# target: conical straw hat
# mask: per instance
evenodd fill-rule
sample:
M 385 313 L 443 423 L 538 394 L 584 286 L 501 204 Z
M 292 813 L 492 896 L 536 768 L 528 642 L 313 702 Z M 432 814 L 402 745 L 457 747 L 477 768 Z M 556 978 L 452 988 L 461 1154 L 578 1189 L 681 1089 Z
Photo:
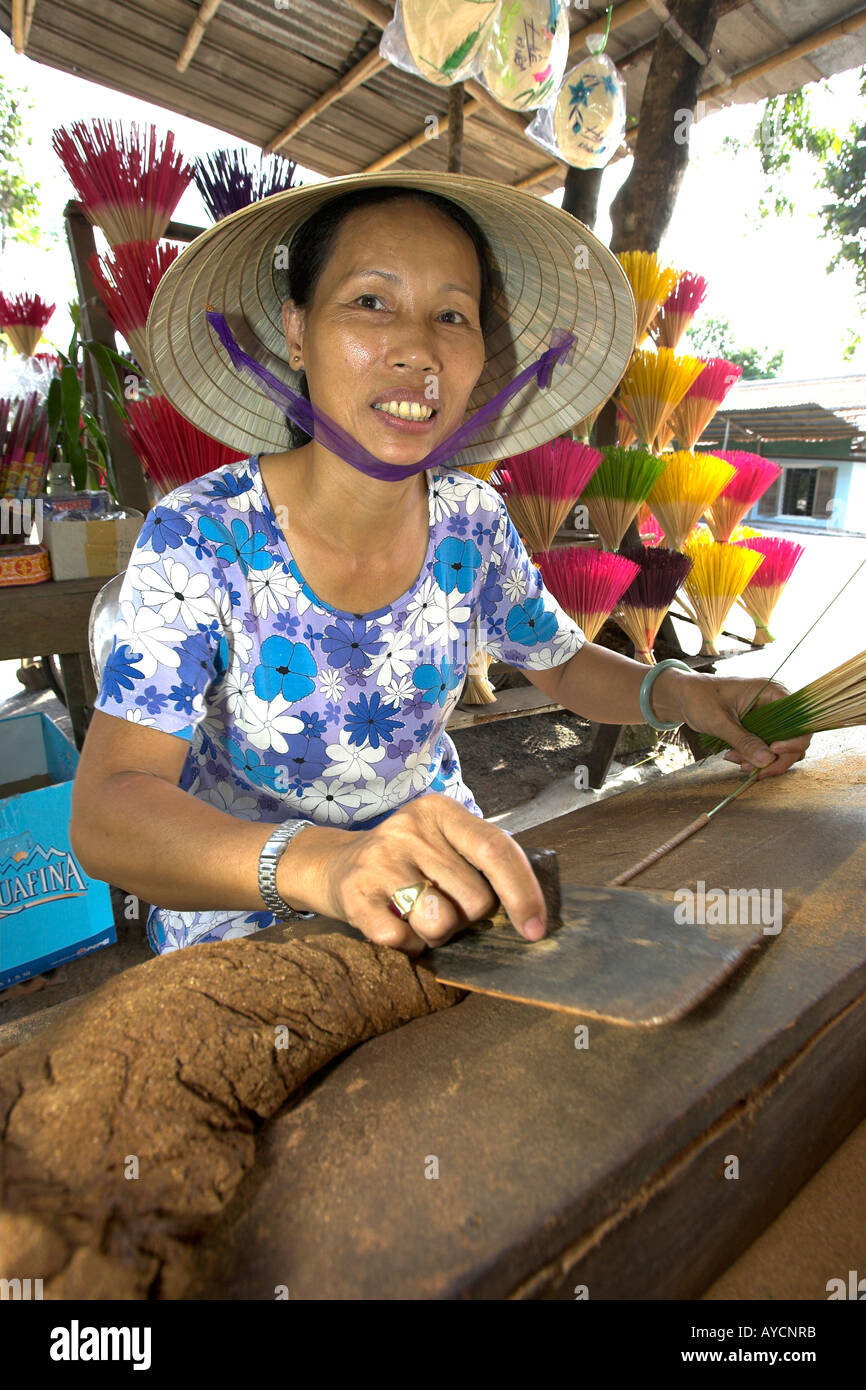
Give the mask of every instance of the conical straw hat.
M 625 372 L 634 347 L 635 305 L 628 279 L 615 256 L 574 216 L 528 193 L 496 182 L 465 175 L 405 171 L 381 174 L 356 174 L 286 190 L 233 213 L 198 236 L 170 266 L 157 287 L 147 320 L 147 339 L 156 388 L 193 424 L 241 453 L 282 452 L 287 446 L 286 418 L 278 406 L 234 369 L 205 316 L 209 307 L 225 315 L 239 345 L 283 381 L 297 389 L 299 377 L 289 364 L 274 264 L 276 247 L 290 244 L 293 233 L 313 212 L 343 193 L 372 186 L 426 189 L 452 199 L 475 218 L 489 240 L 505 288 L 491 330 L 486 336 L 487 360 L 468 404 L 468 415 L 482 407 L 548 348 L 555 327 L 577 336 L 569 360 L 557 362 L 545 390 L 533 379 L 507 403 L 502 413 L 483 427 L 453 462 L 457 465 L 503 458 L 537 447 L 566 432 L 609 397 Z

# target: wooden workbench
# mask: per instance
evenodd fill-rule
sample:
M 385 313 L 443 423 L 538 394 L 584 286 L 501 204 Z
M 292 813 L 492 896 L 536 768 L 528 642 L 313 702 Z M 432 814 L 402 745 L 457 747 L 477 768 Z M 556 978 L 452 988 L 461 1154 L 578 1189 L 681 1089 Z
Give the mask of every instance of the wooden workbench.
M 202 1247 L 203 1275 L 194 1296 L 272 1300 L 276 1285 L 287 1285 L 291 1299 L 574 1297 L 575 1286 L 586 1286 L 590 1299 L 697 1297 L 767 1225 L 866 1113 L 866 908 L 866 729 L 817 737 L 805 764 L 779 779 L 756 784 L 706 829 L 630 885 L 671 889 L 688 886 L 782 888 L 787 923 L 722 990 L 680 1023 L 643 1031 L 589 1022 L 589 1048 L 575 1048 L 575 1017 L 479 996 L 368 1042 L 321 1074 L 260 1136 L 256 1167 Z M 736 771 L 717 759 L 605 800 L 517 837 L 523 844 L 555 847 L 565 879 L 600 884 L 737 786 Z M 839 1271 L 815 1269 L 816 1299 Z M 739 1160 L 739 1178 L 724 1177 L 731 1154 Z M 438 1178 L 425 1178 L 433 1155 L 438 1161 Z
M 80 750 L 83 743 L 88 721 L 97 692 L 89 654 L 88 631 L 89 617 L 94 598 L 110 577 L 101 576 L 18 586 L 0 587 L 0 660 L 55 654 L 59 659 L 76 745 Z

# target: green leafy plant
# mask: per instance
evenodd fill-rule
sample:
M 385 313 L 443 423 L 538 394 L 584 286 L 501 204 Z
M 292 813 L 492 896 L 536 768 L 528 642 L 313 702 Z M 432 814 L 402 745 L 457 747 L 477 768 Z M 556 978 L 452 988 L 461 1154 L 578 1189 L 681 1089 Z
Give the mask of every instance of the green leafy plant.
M 122 418 L 128 418 L 119 371 L 125 372 L 129 365 L 122 355 L 103 344 L 81 338 L 79 305 L 73 303 L 68 307 L 75 328 L 66 354 L 58 352 L 61 364 L 59 371 L 52 380 L 46 398 L 46 410 L 49 427 L 49 454 L 55 462 L 58 456 L 68 465 L 71 482 L 75 490 L 99 489 L 101 477 L 113 500 L 117 501 L 117 486 L 109 445 L 102 427 L 96 416 L 92 396 L 83 387 L 87 355 L 92 359 L 92 370 L 100 373 L 107 399 Z
M 728 319 L 723 317 L 712 317 L 690 327 L 685 337 L 686 350 L 692 350 L 703 356 L 718 356 L 743 367 L 743 380 L 776 378 L 781 372 L 784 364 L 784 349 L 771 355 L 768 349 L 759 349 L 751 347 L 736 347 L 733 341 L 731 327 Z

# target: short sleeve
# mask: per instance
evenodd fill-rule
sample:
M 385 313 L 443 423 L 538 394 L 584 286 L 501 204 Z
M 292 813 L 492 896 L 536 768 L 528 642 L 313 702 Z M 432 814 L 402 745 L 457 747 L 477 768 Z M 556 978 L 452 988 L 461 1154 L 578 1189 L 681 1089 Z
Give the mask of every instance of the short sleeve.
M 514 526 L 504 503 L 500 498 L 500 514 L 494 530 L 492 554 L 484 575 L 481 593 L 479 642 L 494 658 L 523 669 L 540 670 L 564 664 L 585 644 L 585 634 L 544 585 L 540 572 L 533 563 Z
M 225 608 L 220 599 L 219 567 L 196 525 L 179 510 L 157 503 L 148 513 L 129 560 L 118 596 L 118 616 L 109 653 L 105 659 L 95 709 L 192 741 L 195 731 L 207 713 L 206 696 L 225 673 L 228 653 L 224 618 Z

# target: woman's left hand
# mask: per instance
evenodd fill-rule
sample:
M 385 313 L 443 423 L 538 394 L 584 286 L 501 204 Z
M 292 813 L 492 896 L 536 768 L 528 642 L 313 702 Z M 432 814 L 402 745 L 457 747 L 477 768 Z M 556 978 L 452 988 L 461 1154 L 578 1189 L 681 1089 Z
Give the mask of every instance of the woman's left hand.
M 781 683 L 774 681 L 766 685 L 761 678 L 737 678 L 708 675 L 697 681 L 683 681 L 681 708 L 684 722 L 696 731 L 718 736 L 731 746 L 724 757 L 728 760 L 739 764 L 742 772 L 748 775 L 759 768 L 758 779 L 779 775 L 803 758 L 810 741 L 809 736 L 767 744 L 755 735 L 744 729 L 738 718 L 751 706 L 758 691 L 757 705 L 763 705 L 791 692 Z

